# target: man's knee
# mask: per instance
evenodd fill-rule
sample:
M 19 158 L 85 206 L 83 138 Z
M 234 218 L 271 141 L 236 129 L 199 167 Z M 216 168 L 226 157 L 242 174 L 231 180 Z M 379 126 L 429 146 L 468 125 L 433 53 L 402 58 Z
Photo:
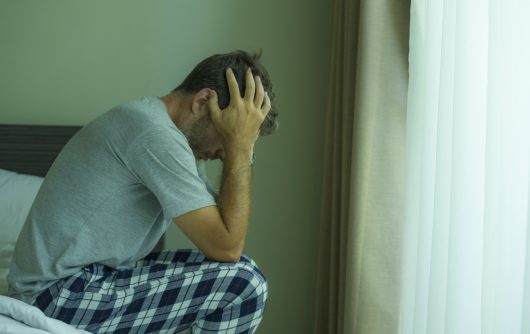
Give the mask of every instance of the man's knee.
M 243 255 L 240 260 L 238 264 L 239 269 L 238 273 L 238 277 L 247 281 L 250 288 L 252 297 L 261 299 L 264 303 L 267 298 L 268 290 L 268 285 L 267 280 L 265 276 L 254 261 L 249 256 Z

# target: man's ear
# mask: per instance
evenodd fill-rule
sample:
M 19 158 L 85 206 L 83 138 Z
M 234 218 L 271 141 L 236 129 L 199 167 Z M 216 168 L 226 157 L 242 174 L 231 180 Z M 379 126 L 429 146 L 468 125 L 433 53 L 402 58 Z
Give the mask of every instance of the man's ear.
M 208 101 L 211 95 L 211 89 L 207 88 L 203 88 L 195 93 L 193 96 L 192 103 L 192 113 L 195 115 L 202 116 L 203 113 L 208 110 Z

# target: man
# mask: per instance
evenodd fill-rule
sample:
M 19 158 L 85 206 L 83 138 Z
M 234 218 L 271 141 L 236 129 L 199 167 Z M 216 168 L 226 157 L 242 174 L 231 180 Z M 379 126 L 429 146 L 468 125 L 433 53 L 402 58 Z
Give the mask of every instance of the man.
M 273 132 L 277 126 L 271 82 L 257 55 L 238 52 L 213 56 L 203 60 L 173 92 L 160 98 L 149 97 L 118 106 L 83 127 L 66 145 L 46 176 L 18 240 L 8 278 L 12 296 L 38 306 L 47 315 L 94 333 L 172 333 L 191 327 L 193 333 L 253 333 L 261 320 L 267 295 L 266 279 L 250 258 L 241 255 L 246 237 L 250 203 L 250 179 L 254 144 L 258 137 Z M 171 222 L 176 224 L 200 250 L 167 251 L 149 254 Z M 213 198 L 197 171 L 197 160 L 218 159 L 223 160 L 223 173 L 219 195 Z

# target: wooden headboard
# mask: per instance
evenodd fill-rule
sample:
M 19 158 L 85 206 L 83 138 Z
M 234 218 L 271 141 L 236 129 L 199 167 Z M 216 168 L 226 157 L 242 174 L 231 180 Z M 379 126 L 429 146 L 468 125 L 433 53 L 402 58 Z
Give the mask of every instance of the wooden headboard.
M 68 141 L 82 126 L 59 126 L 37 125 L 16 125 L 0 124 L 0 169 L 3 169 L 25 174 L 29 174 L 44 177 L 59 153 L 63 147 Z M 164 247 L 164 237 L 162 237 L 154 250 L 162 250 Z
M 0 127 L 0 168 L 26 174 L 36 175 L 44 177 L 50 167 L 62 148 L 66 143 L 81 127 L 79 126 L 57 126 L 35 125 L 8 125 L 2 124 Z

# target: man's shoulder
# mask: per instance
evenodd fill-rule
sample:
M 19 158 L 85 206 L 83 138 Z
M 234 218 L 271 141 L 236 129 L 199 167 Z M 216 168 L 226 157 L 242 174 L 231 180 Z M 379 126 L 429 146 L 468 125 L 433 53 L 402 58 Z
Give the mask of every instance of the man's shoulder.
M 147 133 L 160 134 L 162 137 L 167 136 L 180 139 L 183 135 L 174 124 L 169 117 L 164 103 L 157 97 L 148 96 L 141 99 L 129 101 L 115 106 L 86 125 L 84 131 L 94 133 L 101 137 L 118 137 L 122 139 L 126 139 L 130 143 L 131 140 Z
M 148 96 L 143 98 L 122 103 L 114 107 L 102 116 L 107 116 L 114 119 L 119 118 L 121 122 L 129 123 L 130 122 L 139 122 L 145 125 L 152 123 L 166 123 L 168 118 L 165 106 L 161 100 L 155 97 Z

